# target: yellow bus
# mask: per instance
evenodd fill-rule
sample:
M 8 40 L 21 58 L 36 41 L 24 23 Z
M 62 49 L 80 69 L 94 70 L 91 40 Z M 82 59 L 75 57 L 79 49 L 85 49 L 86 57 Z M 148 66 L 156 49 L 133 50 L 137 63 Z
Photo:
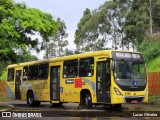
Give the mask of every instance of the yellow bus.
M 146 72 L 145 61 L 142 54 L 137 52 L 120 51 L 108 50 L 101 51 L 91 52 L 73 55 L 55 58 L 43 60 L 21 63 L 10 65 L 7 68 L 6 93 L 7 97 L 13 99 L 17 99 L 26 100 L 28 105 L 33 106 L 39 106 L 41 102 L 50 102 L 54 104 L 60 104 L 69 102 L 73 102 L 78 103 L 83 106 L 90 108 L 94 105 L 104 104 L 120 107 L 124 103 L 131 103 L 148 102 L 148 87 L 147 76 Z

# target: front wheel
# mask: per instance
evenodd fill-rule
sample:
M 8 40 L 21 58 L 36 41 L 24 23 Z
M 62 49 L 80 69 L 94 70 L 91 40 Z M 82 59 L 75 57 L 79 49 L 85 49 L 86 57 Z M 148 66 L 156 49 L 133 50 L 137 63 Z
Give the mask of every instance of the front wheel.
M 112 105 L 111 103 L 110 108 L 112 110 L 117 111 L 121 111 L 122 107 L 121 106 L 123 105 L 119 104 L 116 104 Z
M 85 106 L 88 108 L 92 108 L 93 104 L 92 106 L 92 102 L 91 95 L 90 94 L 86 94 L 85 99 Z
M 116 111 L 120 111 L 122 109 L 122 105 L 120 104 L 115 104 L 114 107 L 115 112 Z

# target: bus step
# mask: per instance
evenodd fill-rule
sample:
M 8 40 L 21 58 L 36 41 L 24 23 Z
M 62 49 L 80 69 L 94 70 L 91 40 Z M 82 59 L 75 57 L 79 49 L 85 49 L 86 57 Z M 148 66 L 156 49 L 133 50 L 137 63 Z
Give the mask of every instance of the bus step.
M 61 101 L 51 101 L 51 103 L 59 103 Z

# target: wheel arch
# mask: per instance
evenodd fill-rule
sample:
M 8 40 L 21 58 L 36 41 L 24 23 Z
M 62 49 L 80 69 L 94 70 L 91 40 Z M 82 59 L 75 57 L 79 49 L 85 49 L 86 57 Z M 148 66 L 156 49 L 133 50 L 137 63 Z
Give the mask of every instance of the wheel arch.
M 28 91 L 27 89 L 27 94 L 26 94 L 28 97 L 29 92 L 32 92 L 34 95 L 33 90 L 29 89 Z
M 80 93 L 80 97 L 81 96 L 88 93 L 89 94 L 91 95 L 91 93 L 89 89 L 82 89 Z
M 27 104 L 29 104 L 31 106 L 39 106 L 41 102 L 42 101 L 36 101 L 34 92 L 32 90 L 28 90 L 27 93 Z M 30 95 L 33 95 L 33 101 L 29 103 L 29 98 L 28 100 L 29 96 L 29 93 L 33 93 Z
M 92 96 L 90 90 L 88 89 L 82 89 L 80 92 L 80 106 L 84 104 L 85 95 L 88 94 L 90 94 L 91 98 L 92 101 Z

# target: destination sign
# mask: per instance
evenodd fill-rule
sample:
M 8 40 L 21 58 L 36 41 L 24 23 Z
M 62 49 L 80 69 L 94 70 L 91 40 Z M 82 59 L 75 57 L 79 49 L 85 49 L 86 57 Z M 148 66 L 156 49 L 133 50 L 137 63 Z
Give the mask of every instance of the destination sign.
M 134 59 L 141 60 L 142 59 L 143 61 L 143 56 L 141 54 L 128 52 L 112 52 L 112 57 L 116 59 Z

